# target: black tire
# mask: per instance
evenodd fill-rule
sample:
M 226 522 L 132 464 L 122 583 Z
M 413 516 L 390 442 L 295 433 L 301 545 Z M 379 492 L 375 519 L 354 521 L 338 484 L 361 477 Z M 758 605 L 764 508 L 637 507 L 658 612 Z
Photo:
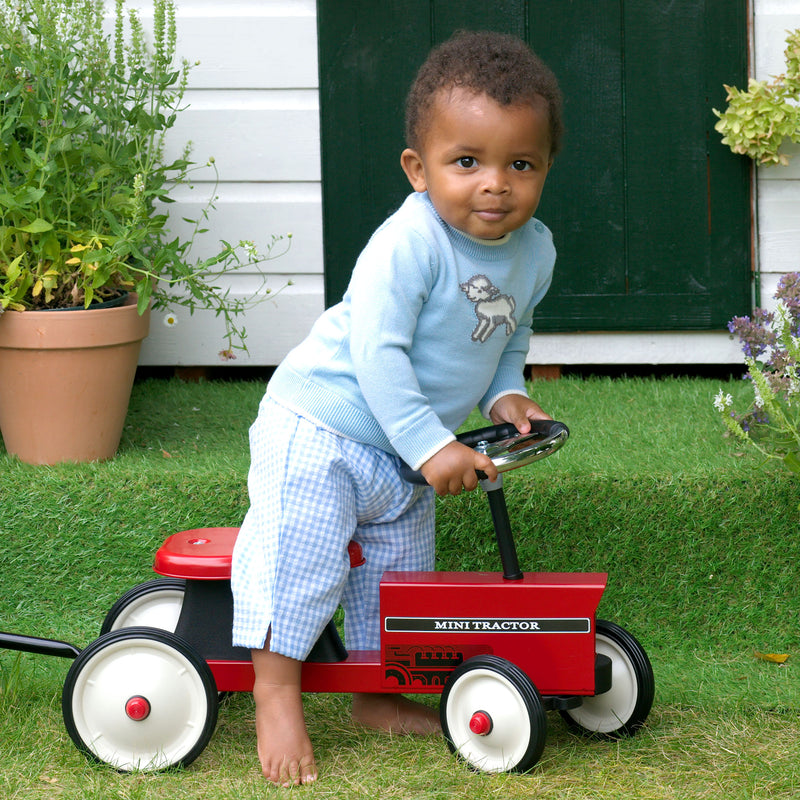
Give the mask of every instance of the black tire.
M 99 637 L 80 653 L 69 669 L 62 692 L 62 711 L 67 732 L 77 747 L 91 760 L 107 764 L 120 771 L 157 771 L 190 764 L 203 750 L 212 736 L 217 720 L 217 691 L 213 676 L 207 664 L 191 646 L 173 634 L 150 628 L 125 628 Z
M 603 620 L 596 620 L 596 651 L 611 658 L 612 665 L 612 685 L 609 691 L 599 695 L 584 698 L 581 706 L 560 712 L 570 728 L 577 732 L 611 740 L 635 734 L 645 723 L 652 706 L 655 690 L 653 671 L 645 651 L 633 635 L 617 624 Z
M 174 633 L 182 605 L 186 580 L 174 578 L 163 578 L 148 581 L 133 587 L 120 597 L 107 613 L 100 630 L 101 635 L 112 631 L 130 627 L 152 627 Z
M 440 716 L 442 728 L 449 749 L 477 771 L 490 772 L 524 772 L 531 769 L 538 761 L 545 745 L 547 729 L 546 715 L 540 694 L 528 677 L 513 663 L 492 655 L 472 657 L 454 670 L 447 681 L 440 700 Z M 488 731 L 477 733 L 470 729 L 470 723 L 478 714 L 489 720 Z

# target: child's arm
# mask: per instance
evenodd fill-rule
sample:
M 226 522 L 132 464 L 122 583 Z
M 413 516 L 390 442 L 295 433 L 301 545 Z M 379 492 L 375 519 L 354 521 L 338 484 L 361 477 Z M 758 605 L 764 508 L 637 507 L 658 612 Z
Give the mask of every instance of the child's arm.
M 438 495 L 443 496 L 450 494 L 457 495 L 464 489 L 470 491 L 476 488 L 478 484 L 476 470 L 482 470 L 490 481 L 497 479 L 497 470 L 490 458 L 456 441 L 452 441 L 437 452 L 421 466 L 420 470 L 428 483 L 433 487 Z
M 497 479 L 497 469 L 488 457 L 455 441 L 449 443 L 422 465 L 420 470 L 428 483 L 442 496 L 450 494 L 457 495 L 464 489 L 471 491 L 477 487 L 478 481 L 475 471 L 482 470 L 492 482 Z M 493 424 L 512 423 L 522 435 L 531 431 L 530 421 L 538 419 L 552 419 L 541 407 L 529 398 L 518 394 L 509 394 L 500 397 L 491 408 L 489 416 Z
M 518 394 L 509 394 L 500 397 L 490 409 L 489 418 L 495 424 L 501 424 L 507 422 L 514 424 L 518 431 L 522 434 L 527 434 L 531 430 L 530 421 L 540 419 L 552 419 L 539 405 L 526 396 Z

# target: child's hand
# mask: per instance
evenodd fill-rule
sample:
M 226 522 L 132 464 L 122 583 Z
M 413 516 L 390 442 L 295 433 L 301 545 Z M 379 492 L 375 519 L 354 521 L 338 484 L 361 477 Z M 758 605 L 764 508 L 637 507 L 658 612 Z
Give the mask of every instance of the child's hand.
M 490 420 L 495 424 L 510 423 L 514 424 L 520 434 L 527 434 L 531 431 L 530 421 L 540 419 L 553 419 L 542 410 L 540 406 L 528 398 L 521 395 L 506 395 L 498 399 L 489 412 Z
M 435 490 L 438 495 L 443 496 L 450 494 L 457 495 L 464 489 L 471 491 L 479 485 L 476 470 L 482 470 L 490 481 L 497 479 L 497 470 L 490 458 L 454 440 L 448 444 L 423 464 L 420 470 L 425 479 Z

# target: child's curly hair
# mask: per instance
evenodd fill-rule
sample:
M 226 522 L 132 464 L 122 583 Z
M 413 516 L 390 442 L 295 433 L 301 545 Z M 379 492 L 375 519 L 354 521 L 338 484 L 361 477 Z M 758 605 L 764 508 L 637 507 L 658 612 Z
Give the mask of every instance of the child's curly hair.
M 525 43 L 515 36 L 493 32 L 458 31 L 450 39 L 433 49 L 419 70 L 406 100 L 405 134 L 408 147 L 418 149 L 424 136 L 435 95 L 439 90 L 462 87 L 486 94 L 502 106 L 533 102 L 539 97 L 545 99 L 549 114 L 551 155 L 555 156 L 559 150 L 563 133 L 562 96 L 555 75 Z

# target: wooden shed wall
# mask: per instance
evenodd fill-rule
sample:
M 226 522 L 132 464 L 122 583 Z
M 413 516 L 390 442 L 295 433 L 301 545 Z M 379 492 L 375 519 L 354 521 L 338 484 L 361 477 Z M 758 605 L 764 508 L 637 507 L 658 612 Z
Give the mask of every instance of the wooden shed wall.
M 757 170 L 757 205 L 756 212 L 757 226 L 758 262 L 761 273 L 761 302 L 765 305 L 770 304 L 779 276 L 783 273 L 800 270 L 800 145 L 789 145 L 784 148 L 785 153 L 794 155 L 787 167 L 774 167 Z M 755 11 L 754 76 L 762 80 L 781 73 L 785 70 L 784 52 L 786 32 L 800 27 L 800 2 L 796 0 L 756 0 Z
M 216 207 L 198 254 L 209 254 L 218 240 L 248 239 L 265 249 L 273 234 L 292 234 L 290 251 L 265 264 L 270 289 L 282 290 L 251 310 L 245 318 L 249 350 L 230 365 L 275 365 L 295 343 L 301 340 L 323 308 L 323 280 L 316 16 L 315 0 L 240 0 L 226 4 L 209 0 L 187 0 L 178 4 L 179 53 L 201 63 L 192 71 L 186 109 L 171 138 L 176 154 L 187 139 L 194 141 L 194 159 L 201 163 L 214 156 L 219 173 Z M 629 333 L 533 334 L 528 361 L 534 364 L 738 363 L 739 350 L 724 331 L 683 333 Z M 780 273 L 800 269 L 800 156 L 787 168 L 758 169 L 755 178 L 756 251 L 762 302 L 768 303 Z M 142 365 L 218 365 L 223 323 L 208 313 L 198 312 L 191 317 L 179 310 L 177 326 L 167 327 L 156 312 L 151 332 L 142 349 Z M 760 79 L 782 71 L 785 30 L 800 26 L 800 0 L 753 0 L 753 74 Z M 211 170 L 203 171 L 191 191 L 181 192 L 170 211 L 175 230 L 185 230 L 181 217 L 194 217 L 214 190 Z M 237 274 L 230 276 L 232 291 L 248 296 L 259 282 L 253 275 Z
M 170 141 L 176 155 L 187 140 L 193 141 L 193 160 L 204 164 L 213 155 L 219 174 L 216 208 L 210 215 L 209 233 L 201 238 L 195 250 L 199 256 L 214 253 L 219 240 L 251 240 L 264 251 L 274 235 L 292 234 L 289 251 L 262 266 L 270 275 L 266 286 L 277 293 L 246 313 L 248 353 L 239 353 L 231 365 L 276 365 L 292 346 L 301 340 L 323 308 L 323 281 L 316 28 L 315 0 L 245 0 L 223 4 L 212 0 L 178 1 L 178 51 L 189 60 L 201 62 L 192 70 L 187 98 L 189 106 L 180 116 Z M 209 312 L 196 312 L 192 317 L 179 308 L 175 327 L 163 325 L 164 314 L 154 313 L 151 332 L 142 349 L 141 365 L 219 365 L 223 324 Z M 178 202 L 169 209 L 174 231 L 188 231 L 182 217 L 195 218 L 214 191 L 212 170 L 201 170 L 193 187 L 176 194 Z M 262 282 L 253 274 L 230 275 L 232 292 L 247 296 Z

